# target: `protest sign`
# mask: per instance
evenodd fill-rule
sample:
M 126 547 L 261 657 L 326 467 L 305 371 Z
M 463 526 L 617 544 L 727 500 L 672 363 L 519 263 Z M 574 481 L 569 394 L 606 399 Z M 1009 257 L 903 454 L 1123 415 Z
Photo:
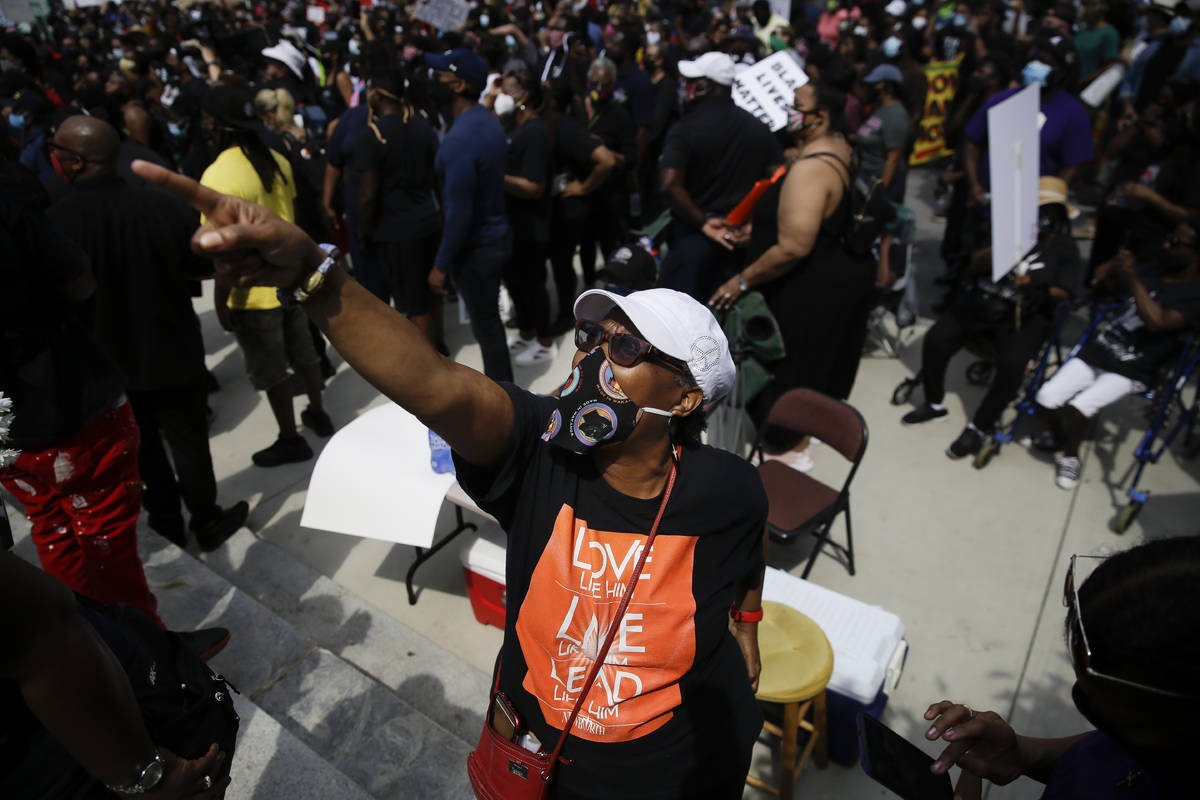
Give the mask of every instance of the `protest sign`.
M 923 164 L 954 153 L 946 141 L 944 126 L 950 104 L 954 97 L 957 85 L 959 66 L 962 60 L 961 54 L 956 60 L 932 62 L 924 66 L 928 84 L 925 106 L 910 161 L 911 166 Z
M 46 0 L 0 0 L 0 16 L 9 24 L 33 23 L 38 16 L 45 16 L 50 12 Z
M 786 50 L 775 54 L 737 73 L 732 89 L 732 95 L 735 103 L 761 120 L 773 131 L 781 130 L 787 123 L 786 107 L 794 104 L 794 90 L 808 82 L 808 78 L 796 57 Z
M 791 12 L 792 0 L 768 0 L 772 13 L 777 14 L 786 20 L 790 20 L 791 16 Z
M 412 14 L 415 18 L 425 22 L 439 30 L 458 30 L 465 23 L 469 10 L 468 4 L 462 0 L 419 0 L 416 9 Z
M 988 148 L 991 206 L 992 242 L 992 277 L 995 282 L 1017 265 L 1036 243 L 1038 228 L 1037 196 L 1040 167 L 1039 106 L 1040 102 L 1040 86 L 1034 84 L 988 109 Z

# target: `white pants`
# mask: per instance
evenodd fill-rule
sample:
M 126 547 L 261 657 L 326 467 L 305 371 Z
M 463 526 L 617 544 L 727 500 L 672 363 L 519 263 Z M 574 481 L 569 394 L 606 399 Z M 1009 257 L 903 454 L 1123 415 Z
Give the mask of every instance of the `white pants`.
M 1128 394 L 1144 391 L 1146 387 L 1142 383 L 1127 377 L 1095 368 L 1078 358 L 1073 358 L 1061 367 L 1040 389 L 1035 400 L 1042 408 L 1057 409 L 1068 403 L 1073 406 L 1086 417 L 1091 418 L 1100 410 Z

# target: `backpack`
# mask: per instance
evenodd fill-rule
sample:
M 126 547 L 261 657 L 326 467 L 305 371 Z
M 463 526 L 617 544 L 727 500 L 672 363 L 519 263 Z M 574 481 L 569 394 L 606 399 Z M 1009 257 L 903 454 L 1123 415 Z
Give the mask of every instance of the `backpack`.
M 848 206 L 849 217 L 840 239 L 843 248 L 850 254 L 857 257 L 864 257 L 870 255 L 877 241 L 884 233 L 887 226 L 895 218 L 895 210 L 881 179 L 876 178 L 872 180 L 860 174 L 856 163 L 853 167 L 832 152 L 816 152 L 806 157 L 829 156 L 846 168 L 851 177 L 849 182 L 844 181 Z

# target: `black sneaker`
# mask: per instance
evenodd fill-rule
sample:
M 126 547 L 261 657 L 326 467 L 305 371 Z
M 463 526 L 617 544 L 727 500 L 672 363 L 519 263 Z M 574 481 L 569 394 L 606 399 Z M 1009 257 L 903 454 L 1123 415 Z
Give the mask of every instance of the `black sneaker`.
M 304 438 L 298 434 L 287 438 L 280 437 L 270 446 L 253 454 L 252 459 L 254 464 L 263 467 L 272 467 L 290 463 L 296 463 L 306 461 L 312 458 L 313 452 Z
M 901 420 L 903 425 L 916 425 L 943 419 L 948 416 L 949 412 L 947 408 L 936 409 L 931 405 L 926 403 L 904 415 Z
M 329 438 L 334 432 L 334 427 L 330 418 L 324 410 L 318 410 L 308 406 L 301 414 L 301 420 L 303 424 L 311 429 L 319 436 L 323 438 Z
M 202 660 L 207 662 L 221 651 L 230 642 L 231 634 L 229 630 L 221 627 L 213 627 L 190 632 L 180 631 L 175 632 L 184 647 Z
M 248 515 L 249 507 L 247 501 L 240 501 L 224 511 L 218 508 L 215 514 L 202 520 L 192 519 L 189 526 L 196 536 L 200 549 L 205 552 L 213 551 L 231 537 L 244 523 Z
M 1075 488 L 1079 481 L 1081 466 L 1079 457 L 1060 455 L 1055 457 L 1056 477 L 1056 485 L 1061 489 L 1070 491 Z
M 982 447 L 985 435 L 977 429 L 969 426 L 964 428 L 961 434 L 946 450 L 946 455 L 950 458 L 956 460 L 969 456 L 975 455 Z

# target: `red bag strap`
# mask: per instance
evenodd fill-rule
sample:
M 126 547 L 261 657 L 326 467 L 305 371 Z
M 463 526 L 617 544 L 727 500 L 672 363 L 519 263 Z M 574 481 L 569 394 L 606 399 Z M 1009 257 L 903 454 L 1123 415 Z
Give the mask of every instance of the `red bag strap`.
M 557 762 L 568 735 L 586 697 L 598 675 L 631 599 L 635 587 L 656 536 L 676 479 L 676 462 L 679 457 L 679 451 L 677 447 L 673 452 L 674 456 L 661 503 L 652 526 L 611 625 L 583 688 L 554 749 L 550 761 L 551 771 Z

